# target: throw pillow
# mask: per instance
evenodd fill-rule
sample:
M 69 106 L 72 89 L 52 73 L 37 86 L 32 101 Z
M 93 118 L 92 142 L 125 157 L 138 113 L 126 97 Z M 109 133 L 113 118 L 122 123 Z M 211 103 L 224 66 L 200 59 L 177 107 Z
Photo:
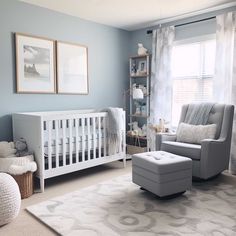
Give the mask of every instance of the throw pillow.
M 193 125 L 185 123 L 180 123 L 178 128 L 177 131 L 177 142 L 193 143 L 197 144 L 201 144 L 201 141 L 204 139 L 214 139 L 216 134 L 217 129 L 217 125 L 216 124 L 204 125 Z

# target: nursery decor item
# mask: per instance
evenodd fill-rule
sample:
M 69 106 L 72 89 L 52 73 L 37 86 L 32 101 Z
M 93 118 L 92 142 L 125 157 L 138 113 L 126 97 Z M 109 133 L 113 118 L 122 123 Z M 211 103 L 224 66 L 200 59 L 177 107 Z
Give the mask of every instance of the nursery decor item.
M 88 94 L 89 89 L 88 80 L 88 51 L 87 47 L 82 45 L 62 42 L 57 41 L 57 85 L 58 93 L 73 94 Z
M 37 169 L 36 161 L 35 163 L 33 155 L 29 155 L 29 156 L 20 157 L 16 157 L 0 158 L 0 172 L 4 172 L 10 174 L 16 181 L 20 189 L 21 197 L 23 199 L 32 195 L 33 193 L 33 174 Z
M 0 144 L 0 158 L 14 157 L 16 152 L 16 150 L 13 142 L 11 142 L 1 141 Z
M 149 51 L 145 48 L 144 47 L 142 43 L 138 43 L 138 54 L 139 56 L 144 55 L 146 55 L 148 52 Z
M 33 152 L 29 152 L 28 149 L 26 141 L 24 138 L 20 138 L 20 139 L 15 141 L 15 145 L 16 153 L 15 155 L 19 157 L 27 156 L 29 155 L 33 155 Z
M 52 40 L 45 38 L 16 33 L 15 35 L 16 51 L 16 75 L 17 93 L 56 93 L 55 72 L 55 49 L 54 40 Z
M 12 175 L 13 179 L 14 178 L 18 185 L 20 190 L 21 198 L 22 199 L 24 199 L 30 197 L 33 193 L 34 189 L 33 180 L 33 172 L 28 171 L 28 172 L 25 173 L 20 175 Z
M 144 97 L 143 91 L 139 88 L 133 88 L 133 99 L 143 99 Z
M 236 207 L 235 202 L 236 184 L 232 177 L 225 174 L 206 182 L 193 182 L 192 191 L 187 191 L 184 196 L 175 199 L 165 200 L 157 198 L 155 195 L 145 191 L 140 191 L 139 187 L 132 183 L 131 175 L 120 176 L 110 180 L 54 198 L 26 208 L 39 220 L 43 222 L 58 233 L 60 235 L 99 235 L 114 236 L 123 235 L 130 236 L 179 235 L 189 235 L 193 236 L 202 235 L 235 235 L 236 231 L 235 227 Z
M 137 73 L 139 75 L 145 75 L 147 72 L 147 64 L 145 60 L 141 60 L 143 61 L 139 61 Z
M 21 204 L 21 200 L 19 188 L 16 182 L 13 177 L 8 174 L 4 173 L 0 173 L 0 226 L 9 223 L 15 218 L 16 218 L 19 213 Z

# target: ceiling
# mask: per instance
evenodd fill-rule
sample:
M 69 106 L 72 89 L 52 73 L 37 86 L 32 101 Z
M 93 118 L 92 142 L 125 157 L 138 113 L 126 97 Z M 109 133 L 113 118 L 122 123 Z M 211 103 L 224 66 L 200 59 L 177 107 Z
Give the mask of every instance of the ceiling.
M 99 23 L 127 30 L 134 30 L 152 25 L 157 21 L 190 13 L 201 10 L 218 6 L 227 3 L 236 3 L 236 0 L 19 0 L 21 1 L 43 7 L 77 17 Z

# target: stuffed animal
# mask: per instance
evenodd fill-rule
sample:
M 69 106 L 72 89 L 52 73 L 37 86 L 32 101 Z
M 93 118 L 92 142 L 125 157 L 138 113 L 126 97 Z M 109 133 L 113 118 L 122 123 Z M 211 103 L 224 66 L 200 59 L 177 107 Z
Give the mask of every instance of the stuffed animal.
M 14 143 L 13 142 L 9 142 L 4 141 L 0 142 L 0 158 L 13 157 L 15 157 L 16 150 L 14 146 Z
M 16 154 L 16 156 L 20 157 L 25 156 L 32 155 L 33 153 L 28 151 L 28 149 L 27 144 L 25 139 L 21 138 L 15 142 Z
M 143 44 L 139 43 L 138 44 L 138 55 L 146 55 L 148 51 L 147 49 L 143 47 Z

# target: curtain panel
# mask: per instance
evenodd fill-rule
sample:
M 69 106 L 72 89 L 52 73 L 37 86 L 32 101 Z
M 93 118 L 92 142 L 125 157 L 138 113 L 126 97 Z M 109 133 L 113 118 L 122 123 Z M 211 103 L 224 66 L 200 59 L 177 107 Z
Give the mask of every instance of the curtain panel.
M 215 76 L 213 86 L 213 90 L 214 100 L 220 103 L 227 103 L 235 105 L 236 109 L 236 12 L 229 12 L 216 17 L 216 53 Z M 232 174 L 236 174 L 236 112 L 234 115 L 233 128 L 231 149 L 231 153 L 230 170 Z
M 158 123 L 159 119 L 164 119 L 167 121 L 171 121 L 171 112 L 172 90 L 171 63 L 171 58 L 172 50 L 175 34 L 175 29 L 173 25 L 169 27 L 165 27 L 157 29 L 153 31 L 152 54 L 151 88 L 150 103 L 150 117 L 151 115 L 150 121 L 155 124 Z
M 150 114 L 149 123 L 153 125 L 154 124 L 158 124 L 159 119 L 163 119 L 168 122 L 172 121 L 171 120 L 171 114 L 172 92 L 171 64 L 171 59 L 172 49 L 174 41 L 175 35 L 175 30 L 174 26 L 168 26 L 170 27 L 165 27 L 154 30 L 153 31 L 152 49 L 151 78 L 151 84 L 150 107 Z M 151 150 L 154 150 L 154 142 L 155 138 L 153 136 L 152 132 L 150 130 L 149 138 L 149 142 Z

